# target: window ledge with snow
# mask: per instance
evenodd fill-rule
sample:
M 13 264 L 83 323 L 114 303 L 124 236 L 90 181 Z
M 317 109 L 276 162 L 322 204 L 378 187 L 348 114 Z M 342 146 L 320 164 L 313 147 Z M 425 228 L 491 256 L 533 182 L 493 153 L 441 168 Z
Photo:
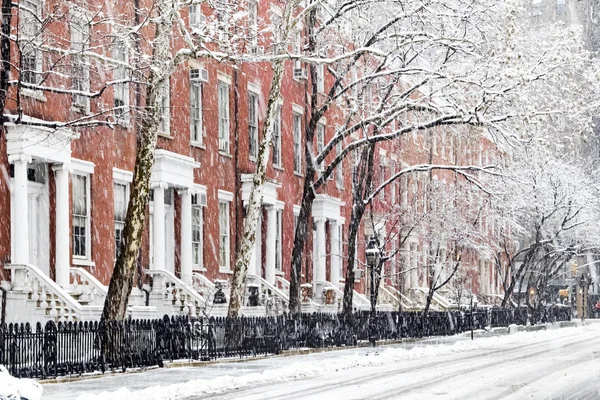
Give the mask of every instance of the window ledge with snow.
M 47 102 L 47 99 L 41 90 L 35 90 L 26 88 L 22 88 L 21 91 L 21 95 L 43 102 Z

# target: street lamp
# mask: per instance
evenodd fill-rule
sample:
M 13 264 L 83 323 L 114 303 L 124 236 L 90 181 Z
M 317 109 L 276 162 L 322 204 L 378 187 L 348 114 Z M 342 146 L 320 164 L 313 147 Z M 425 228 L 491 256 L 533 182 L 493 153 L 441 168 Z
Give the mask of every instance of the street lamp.
M 376 304 L 375 281 L 375 268 L 379 267 L 381 253 L 376 242 L 375 237 L 371 237 L 365 252 L 367 267 L 370 268 L 370 293 L 371 309 L 369 319 L 369 341 L 372 347 L 375 347 L 376 343 L 376 325 L 375 321 L 376 317 Z

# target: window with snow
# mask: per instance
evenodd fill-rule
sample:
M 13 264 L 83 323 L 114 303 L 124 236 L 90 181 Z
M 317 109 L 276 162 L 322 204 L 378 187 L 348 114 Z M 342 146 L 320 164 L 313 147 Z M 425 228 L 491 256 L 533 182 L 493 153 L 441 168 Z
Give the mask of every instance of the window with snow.
M 39 49 L 41 45 L 42 17 L 42 0 L 21 0 L 19 3 L 19 32 L 19 44 L 21 53 L 20 78 L 23 83 L 36 85 L 40 80 L 40 73 L 42 69 L 42 55 Z
M 343 161 L 340 161 L 338 165 L 336 167 L 336 186 L 339 188 L 343 188 L 344 183 L 343 170 Z M 343 150 L 343 144 L 341 141 L 336 144 L 336 154 L 339 158 Z
M 202 13 L 201 8 L 201 4 L 189 4 L 189 26 L 192 28 L 201 28 L 204 24 L 206 20 L 205 16 Z
M 248 122 L 249 144 L 249 156 L 251 160 L 256 160 L 258 151 L 258 114 L 259 98 L 258 94 L 249 91 L 248 110 Z
M 302 116 L 298 113 L 293 113 L 293 122 L 294 144 L 294 172 L 302 175 Z
M 73 107 L 81 112 L 86 113 L 89 111 L 90 98 L 85 95 L 90 89 L 90 80 L 89 59 L 84 53 L 89 45 L 90 33 L 90 28 L 84 16 L 75 14 L 72 19 L 70 24 L 71 36 L 71 75 L 73 95 Z
M 273 144 L 273 166 L 281 167 L 282 163 L 281 154 L 281 118 L 282 106 L 279 104 L 276 109 L 275 118 L 273 122 L 273 138 L 272 136 Z
M 164 82 L 159 89 L 158 98 L 159 114 L 160 118 L 159 123 L 159 132 L 165 135 L 170 136 L 170 82 L 168 76 Z
M 220 200 L 219 203 L 219 269 L 226 272 L 230 271 L 230 232 L 229 209 L 229 202 Z
M 113 71 L 113 80 L 116 82 L 113 86 L 113 98 L 114 114 L 117 122 L 125 124 L 128 123 L 129 91 L 129 86 L 126 67 L 129 60 L 128 56 L 127 45 L 124 41 L 117 41 L 113 50 L 113 58 L 118 62 Z
M 276 210 L 276 234 L 275 241 L 276 239 L 275 248 L 276 251 L 275 256 L 275 265 L 276 271 L 282 271 L 282 214 L 283 216 L 282 210 Z
M 324 93 L 325 89 L 324 64 L 320 64 L 316 66 L 317 78 L 317 91 L 320 93 Z
M 200 194 L 194 193 L 191 198 L 192 206 L 192 261 L 193 267 L 195 270 L 199 270 L 203 269 L 203 208 L 199 200 Z
M 257 0 L 248 0 L 248 24 L 249 32 L 250 54 L 258 54 L 258 4 Z
M 223 81 L 218 81 L 218 115 L 219 119 L 218 132 L 219 143 L 218 150 L 226 154 L 230 154 L 230 128 L 229 105 L 229 85 Z
M 203 132 L 202 109 L 202 84 L 199 77 L 200 72 L 197 68 L 193 70 L 190 70 L 190 139 L 193 144 L 198 145 L 202 145 Z
M 320 123 L 317 126 L 317 154 L 314 155 L 315 159 L 320 155 L 324 148 L 325 136 L 325 125 Z M 320 172 L 324 170 L 324 161 L 323 161 L 319 164 L 318 168 Z
M 89 175 L 77 174 L 72 174 L 72 253 L 74 258 L 85 259 L 90 259 L 90 198 Z
M 121 183 L 113 183 L 114 207 L 114 220 L 115 242 L 115 259 L 119 257 L 122 243 L 128 202 L 128 185 Z

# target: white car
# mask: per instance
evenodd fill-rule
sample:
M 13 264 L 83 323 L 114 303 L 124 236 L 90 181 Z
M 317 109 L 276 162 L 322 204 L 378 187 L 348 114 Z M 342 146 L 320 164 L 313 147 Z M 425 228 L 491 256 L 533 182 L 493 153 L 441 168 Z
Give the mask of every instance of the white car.
M 40 400 L 42 395 L 43 389 L 39 383 L 30 379 L 21 379 L 12 377 L 6 368 L 0 365 L 0 400 Z

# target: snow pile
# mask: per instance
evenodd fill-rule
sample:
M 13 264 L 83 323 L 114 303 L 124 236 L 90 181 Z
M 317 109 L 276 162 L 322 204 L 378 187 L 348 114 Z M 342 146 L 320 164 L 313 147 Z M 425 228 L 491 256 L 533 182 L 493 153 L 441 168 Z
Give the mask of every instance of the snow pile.
M 229 375 L 217 377 L 211 380 L 203 379 L 198 379 L 183 383 L 168 384 L 150 387 L 142 390 L 134 391 L 124 388 L 110 392 L 104 392 L 94 395 L 80 395 L 76 400 L 112 400 L 116 399 L 139 400 L 173 400 L 182 399 L 196 395 L 213 394 L 248 387 L 254 387 L 321 375 L 360 367 L 381 366 L 407 360 L 436 357 L 457 353 L 482 349 L 491 349 L 501 348 L 507 345 L 526 341 L 548 339 L 571 334 L 573 327 L 559 330 L 530 332 L 523 332 L 508 336 L 484 338 L 473 341 L 467 340 L 459 341 L 451 345 L 427 345 L 413 348 L 409 350 L 391 347 L 374 350 L 357 350 L 351 353 L 332 358 L 307 360 L 301 360 L 282 367 L 269 369 L 259 373 L 252 373 L 236 376 Z

